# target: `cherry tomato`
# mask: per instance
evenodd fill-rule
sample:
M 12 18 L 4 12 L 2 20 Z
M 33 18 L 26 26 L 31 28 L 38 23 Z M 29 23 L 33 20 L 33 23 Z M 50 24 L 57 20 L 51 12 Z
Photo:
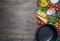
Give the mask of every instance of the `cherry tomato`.
M 57 11 L 60 9 L 56 8 L 54 9 Z
M 56 28 L 56 30 L 59 30 L 59 28 Z
M 60 23 L 60 20 L 56 19 L 57 22 Z
M 50 8 L 53 8 L 51 5 Z
M 55 7 L 58 7 L 57 3 L 56 5 L 55 3 Z
M 60 20 L 57 21 L 60 23 Z
M 53 3 L 48 4 L 51 6 L 53 6 Z
M 53 8 L 55 5 L 56 4 L 53 4 Z
M 57 25 L 60 27 L 60 24 Z
M 58 33 L 59 36 L 60 34 L 60 28 L 56 28 Z
M 39 21 L 36 23 L 40 25 L 41 23 L 41 21 Z
M 41 22 L 42 26 L 44 23 L 45 22 Z
M 52 7 L 55 9 L 56 9 L 56 7 Z
M 37 24 L 42 25 L 45 23 L 41 21 L 38 21 Z

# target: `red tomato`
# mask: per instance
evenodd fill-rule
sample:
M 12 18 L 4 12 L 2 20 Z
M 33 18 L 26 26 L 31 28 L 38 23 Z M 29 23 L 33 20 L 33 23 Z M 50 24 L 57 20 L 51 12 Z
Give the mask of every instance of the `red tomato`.
M 36 23 L 40 25 L 41 23 L 41 21 L 39 21 Z
M 53 4 L 53 8 L 55 5 L 56 4 Z
M 48 4 L 51 6 L 53 6 L 53 3 Z
M 60 9 L 56 8 L 54 9 L 57 11 Z
M 55 3 L 55 7 L 58 7 L 57 3 L 56 5 Z
M 57 25 L 60 27 L 60 24 Z
M 45 23 L 41 21 L 38 21 L 37 24 L 42 25 Z
M 58 33 L 59 36 L 60 34 L 60 28 L 56 28 Z
M 53 8 L 51 5 L 50 8 Z
M 56 7 L 52 7 L 55 9 L 56 9 Z
M 57 22 L 60 23 L 60 20 L 56 19 Z
M 60 20 L 57 21 L 60 23 Z
M 41 22 L 42 26 L 44 23 L 45 22 Z

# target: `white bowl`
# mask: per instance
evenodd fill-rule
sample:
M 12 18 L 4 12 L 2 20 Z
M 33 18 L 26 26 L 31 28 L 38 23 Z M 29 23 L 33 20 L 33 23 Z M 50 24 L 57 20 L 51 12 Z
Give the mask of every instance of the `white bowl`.
M 50 2 L 55 4 L 59 2 L 59 0 L 50 0 Z

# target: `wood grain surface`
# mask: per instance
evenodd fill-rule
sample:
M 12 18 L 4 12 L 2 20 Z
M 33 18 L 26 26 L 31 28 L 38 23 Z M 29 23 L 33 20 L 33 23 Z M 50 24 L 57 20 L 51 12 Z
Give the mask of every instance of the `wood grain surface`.
M 36 15 L 35 13 L 37 5 L 37 0 L 0 0 L 0 41 L 35 41 L 35 34 L 38 27 L 37 22 L 36 24 L 37 20 Z
M 37 0 L 0 0 L 0 41 L 35 41 L 36 40 L 35 37 L 36 31 L 39 26 L 38 26 L 36 22 L 37 22 L 36 14 L 35 13 L 37 5 Z M 60 5 L 59 3 L 59 7 L 60 9 Z

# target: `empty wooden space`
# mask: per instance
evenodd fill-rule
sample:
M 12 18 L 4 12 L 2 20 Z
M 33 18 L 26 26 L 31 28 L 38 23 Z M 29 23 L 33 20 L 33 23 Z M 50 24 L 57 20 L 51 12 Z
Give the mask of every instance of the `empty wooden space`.
M 36 24 L 37 20 L 36 15 L 35 13 L 37 5 L 37 0 L 0 0 L 0 41 L 35 41 L 35 34 L 38 27 L 37 22 Z

